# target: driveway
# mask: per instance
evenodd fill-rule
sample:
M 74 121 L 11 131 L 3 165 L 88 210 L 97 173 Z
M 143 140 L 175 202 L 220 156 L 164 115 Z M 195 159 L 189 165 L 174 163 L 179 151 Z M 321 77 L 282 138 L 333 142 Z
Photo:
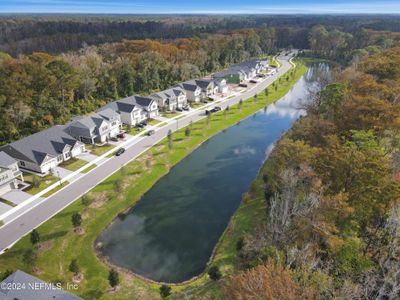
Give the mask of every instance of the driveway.
M 3 195 L 2 194 L 2 198 L 7 200 L 17 205 L 22 203 L 26 200 L 29 199 L 32 195 L 20 190 L 13 190 L 9 192 Z M 0 210 L 1 212 L 1 207 Z

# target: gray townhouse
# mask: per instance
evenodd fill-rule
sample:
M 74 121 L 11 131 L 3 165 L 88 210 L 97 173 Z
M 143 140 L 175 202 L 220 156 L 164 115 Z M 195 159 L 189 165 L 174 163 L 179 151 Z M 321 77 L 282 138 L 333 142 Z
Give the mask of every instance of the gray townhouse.
M 2 151 L 0 154 L 0 196 L 14 189 L 18 189 L 18 177 L 22 181 L 24 181 L 22 173 L 19 169 L 17 161 L 6 153 Z
M 201 87 L 197 85 L 196 81 L 195 80 L 191 80 L 179 84 L 176 86 L 182 88 L 185 92 L 186 93 L 187 101 L 192 102 L 199 102 L 203 99 L 201 97 L 202 91 Z
M 178 108 L 186 107 L 187 103 L 187 98 L 186 93 L 184 89 L 180 87 L 174 87 L 157 93 L 152 94 L 151 97 L 155 99 L 158 105 L 158 108 L 165 111 L 175 111 L 177 107 Z
M 21 271 L 17 270 L 1 282 L 0 283 L 0 300 L 72 300 L 82 300 L 82 298 L 76 296 L 69 293 L 62 289 L 60 284 L 47 283 L 43 281 L 38 278 Z
M 263 71 L 266 71 L 269 67 L 268 60 L 264 59 L 252 59 L 232 66 L 226 70 L 213 74 L 213 79 L 225 79 L 229 83 L 233 83 L 237 84 L 245 80 L 250 80 L 254 78 L 258 74 Z
M 100 143 L 105 143 L 110 139 L 117 136 L 120 132 L 121 125 L 121 118 L 119 114 L 110 108 L 105 108 L 98 111 L 98 112 L 86 117 L 80 117 L 67 124 L 67 129 L 68 133 L 76 139 L 84 143 L 91 144 Z
M 223 93 L 221 94 L 227 93 L 229 88 L 227 84 L 227 82 L 225 78 L 215 78 L 217 79 L 213 79 L 215 85 L 217 89 L 216 89 L 218 93 Z
M 47 174 L 52 169 L 61 163 L 84 152 L 85 148 L 84 144 L 78 141 L 68 133 L 67 126 L 61 125 L 57 125 L 1 147 L 0 149 L 18 162 L 18 167 L 23 170 L 26 170 L 43 174 Z
M 215 86 L 214 80 L 210 79 L 197 79 L 193 81 L 201 88 L 201 98 L 204 99 L 205 99 L 213 95 L 218 92 L 218 87 Z
M 128 125 L 133 126 L 144 121 L 155 117 L 159 115 L 157 100 L 151 97 L 135 96 L 131 96 L 129 97 L 112 102 L 109 103 L 99 110 L 100 111 L 107 109 L 111 109 L 116 113 L 120 115 L 121 123 Z

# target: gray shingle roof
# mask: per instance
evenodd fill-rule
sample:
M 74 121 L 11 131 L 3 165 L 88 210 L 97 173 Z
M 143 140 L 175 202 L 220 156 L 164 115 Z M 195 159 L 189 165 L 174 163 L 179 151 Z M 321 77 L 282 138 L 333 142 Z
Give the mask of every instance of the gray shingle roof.
M 36 133 L 14 142 L 0 148 L 0 151 L 3 151 L 13 158 L 32 162 L 41 165 L 47 154 L 53 156 L 57 156 L 61 154 L 66 145 L 73 147 L 79 142 L 66 132 L 66 126 L 62 125 L 57 125 L 43 131 Z
M 82 300 L 82 299 L 63 290 L 55 285 L 51 285 L 37 278 L 19 270 L 17 270 L 3 281 L 0 285 L 0 300 L 14 300 L 16 299 L 21 300 Z M 8 289 L 6 284 L 17 284 L 21 288 Z
M 199 87 L 196 82 L 195 80 L 189 80 L 191 81 L 187 81 L 180 84 L 178 86 L 182 87 L 184 90 L 193 91 L 191 92 L 197 91 L 195 90 L 199 88 Z
M 97 114 L 107 120 L 110 121 L 117 119 L 119 119 L 119 114 L 115 111 L 112 109 L 108 107 L 98 110 Z
M 0 153 L 0 167 L 4 168 L 8 168 L 11 165 L 16 163 L 17 161 L 6 153 L 2 151 Z

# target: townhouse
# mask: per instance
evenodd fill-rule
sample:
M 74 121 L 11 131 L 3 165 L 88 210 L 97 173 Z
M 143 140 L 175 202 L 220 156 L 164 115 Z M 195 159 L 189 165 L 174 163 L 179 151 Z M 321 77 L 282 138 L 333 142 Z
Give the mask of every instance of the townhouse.
M 228 83 L 237 84 L 243 81 L 253 79 L 258 74 L 269 69 L 268 60 L 264 59 L 253 59 L 248 61 L 247 61 L 231 66 L 229 69 L 213 74 L 213 79 L 225 79 Z
M 202 90 L 197 84 L 195 80 L 191 80 L 178 84 L 176 87 L 182 88 L 185 92 L 186 93 L 187 101 L 192 102 L 198 103 L 199 102 L 202 100 L 201 97 Z
M 159 109 L 166 111 L 174 111 L 178 108 L 182 108 L 186 106 L 187 106 L 187 98 L 186 93 L 184 89 L 178 86 L 156 93 L 152 94 L 151 97 L 156 100 Z
M 159 115 L 158 105 L 156 100 L 151 97 L 136 96 L 132 96 L 123 99 L 108 103 L 108 104 L 99 110 L 110 109 L 116 113 L 120 115 L 121 124 L 125 124 L 130 126 L 134 126 L 148 119 L 154 118 Z
M 120 133 L 120 129 L 122 124 L 120 115 L 111 109 L 109 108 L 105 108 L 87 117 L 83 117 L 75 118 L 75 120 L 67 124 L 67 130 L 70 135 L 79 141 L 84 143 L 91 144 L 99 143 L 101 144 L 106 142 L 110 139 L 116 137 Z
M 4 152 L 0 152 L 0 196 L 14 189 L 18 189 L 18 177 L 23 182 L 23 177 L 22 173 L 19 169 L 18 162 L 6 153 Z
M 26 170 L 39 173 L 46 174 L 62 162 L 78 155 L 85 151 L 85 147 L 83 143 L 77 140 L 68 133 L 67 126 L 63 125 L 57 125 L 37 133 L 31 135 L 4 146 L 0 148 L 0 151 L 2 151 L 16 160 L 20 169 Z

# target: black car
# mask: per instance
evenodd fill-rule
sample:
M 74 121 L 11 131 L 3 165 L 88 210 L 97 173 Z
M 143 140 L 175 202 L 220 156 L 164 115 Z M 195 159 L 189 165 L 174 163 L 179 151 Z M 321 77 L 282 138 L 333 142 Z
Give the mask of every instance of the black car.
M 148 136 L 152 136 L 151 135 L 155 134 L 155 130 L 149 130 L 147 133 Z
M 250 80 L 250 83 L 257 83 L 257 81 L 255 80 Z
M 148 125 L 147 122 L 144 121 L 140 123 L 144 126 L 144 127 Z
M 183 109 L 178 107 L 177 109 L 176 107 L 176 111 L 181 112 L 183 111 Z
M 116 151 L 115 155 L 118 156 L 122 155 L 125 151 L 125 148 L 120 148 Z
M 190 107 L 189 106 L 185 106 L 181 108 L 185 111 L 189 111 L 190 109 Z
M 146 126 L 144 124 L 140 123 L 139 123 L 135 126 L 139 128 L 143 128 Z
M 215 109 L 213 110 L 217 111 L 221 111 L 221 107 L 217 106 L 213 108 Z
M 248 85 L 246 84 L 241 83 L 240 85 L 239 83 L 239 87 L 248 87 Z

